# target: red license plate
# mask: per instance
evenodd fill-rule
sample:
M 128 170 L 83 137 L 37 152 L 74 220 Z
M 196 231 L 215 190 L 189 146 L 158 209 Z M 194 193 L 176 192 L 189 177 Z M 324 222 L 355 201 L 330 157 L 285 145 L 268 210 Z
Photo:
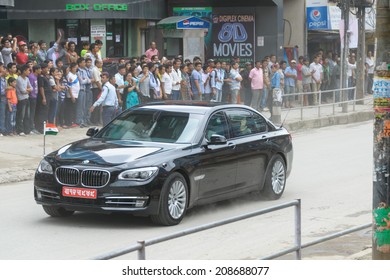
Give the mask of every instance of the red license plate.
M 84 198 L 87 199 L 96 199 L 97 197 L 97 190 L 95 189 L 77 188 L 73 187 L 69 187 L 63 186 L 62 191 L 62 195 L 66 197 Z

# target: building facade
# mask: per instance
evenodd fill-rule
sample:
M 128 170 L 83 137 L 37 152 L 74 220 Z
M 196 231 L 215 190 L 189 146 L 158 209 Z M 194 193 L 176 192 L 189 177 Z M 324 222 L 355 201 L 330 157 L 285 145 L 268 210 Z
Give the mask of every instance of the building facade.
M 93 42 L 98 39 L 103 41 L 102 57 L 123 57 L 138 56 L 147 48 L 150 41 L 156 40 L 155 23 L 166 16 L 166 4 L 164 0 L 148 0 L 144 1 L 132 0 L 125 1 L 107 0 L 98 1 L 94 0 L 58 0 L 54 1 L 40 0 L 15 0 L 14 7 L 8 7 L 7 11 L 0 21 L 0 30 L 6 30 L 14 35 L 18 35 L 33 41 L 43 40 L 47 42 L 56 40 L 57 30 L 62 30 L 64 34 L 64 40 L 75 42 L 80 50 L 83 41 Z

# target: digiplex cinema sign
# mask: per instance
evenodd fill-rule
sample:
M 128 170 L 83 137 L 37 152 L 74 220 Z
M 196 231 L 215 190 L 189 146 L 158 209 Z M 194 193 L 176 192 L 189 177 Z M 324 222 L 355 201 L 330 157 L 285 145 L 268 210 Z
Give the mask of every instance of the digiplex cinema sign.
M 89 10 L 98 11 L 127 11 L 128 9 L 128 4 L 92 4 L 85 4 L 79 3 L 81 4 L 75 3 L 77 4 L 66 4 L 66 11 L 91 11 Z

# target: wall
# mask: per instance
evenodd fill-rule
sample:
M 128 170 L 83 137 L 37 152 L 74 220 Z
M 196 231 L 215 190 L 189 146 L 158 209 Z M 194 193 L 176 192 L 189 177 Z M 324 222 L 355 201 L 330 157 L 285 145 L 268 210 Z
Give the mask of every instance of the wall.
M 56 36 L 55 28 L 55 24 L 54 20 L 47 20 L 44 19 L 40 20 L 28 20 L 28 40 L 32 40 L 36 42 L 40 40 L 42 40 L 46 42 L 48 47 L 50 41 L 54 41 L 56 40 L 55 36 Z
M 297 45 L 299 48 L 299 54 L 302 55 L 304 51 L 306 42 L 305 41 L 305 0 L 284 0 L 284 10 L 283 17 L 286 21 L 285 20 L 284 39 L 284 46 L 293 47 Z M 288 21 L 291 25 L 291 29 L 288 23 Z

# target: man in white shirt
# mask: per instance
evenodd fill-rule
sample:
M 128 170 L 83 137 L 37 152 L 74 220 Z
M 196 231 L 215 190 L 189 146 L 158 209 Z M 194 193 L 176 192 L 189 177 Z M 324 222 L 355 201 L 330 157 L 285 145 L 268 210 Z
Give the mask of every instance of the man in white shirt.
M 172 99 L 175 100 L 179 100 L 180 98 L 180 89 L 182 77 L 181 71 L 180 69 L 181 61 L 180 59 L 176 59 L 174 62 L 173 67 L 171 74 L 173 82 L 172 93 Z
M 162 75 L 161 83 L 163 84 L 164 94 L 166 95 L 167 99 L 172 99 L 173 78 L 172 75 L 172 65 L 167 65 L 165 71 Z
M 355 74 L 356 68 L 356 63 L 355 56 L 351 55 L 349 58 L 349 60 L 347 66 L 348 88 L 349 87 L 354 87 L 356 84 L 356 72 Z M 348 89 L 348 100 L 353 100 L 354 98 L 354 89 L 350 89 L 349 91 Z
M 370 51 L 368 51 L 366 58 L 365 64 L 367 72 L 367 93 L 369 94 L 373 94 L 373 89 L 372 91 L 373 83 L 374 74 L 375 66 L 375 62 L 373 57 L 372 56 L 372 52 Z
M 118 66 L 118 72 L 119 73 L 115 74 L 115 78 L 117 87 L 118 99 L 119 105 L 122 106 L 123 89 L 125 88 L 124 80 L 124 76 L 126 73 L 126 66 L 123 64 L 122 64 Z
M 321 64 L 319 63 L 320 59 L 320 55 L 316 55 L 313 61 L 310 65 L 310 70 L 312 74 L 312 85 L 311 83 L 312 88 L 312 92 L 317 92 L 320 90 L 321 84 L 323 77 L 323 68 Z M 317 93 L 314 93 L 312 97 L 312 105 L 316 105 L 318 104 L 318 100 Z

